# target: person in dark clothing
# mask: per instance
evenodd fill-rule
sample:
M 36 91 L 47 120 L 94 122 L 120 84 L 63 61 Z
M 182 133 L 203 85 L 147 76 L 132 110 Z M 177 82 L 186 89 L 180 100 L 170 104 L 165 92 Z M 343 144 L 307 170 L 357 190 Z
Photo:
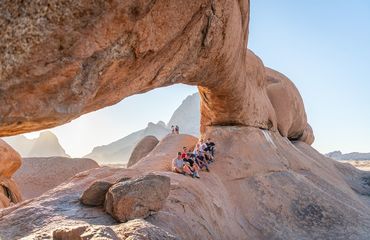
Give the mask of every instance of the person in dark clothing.
M 214 142 L 213 143 L 209 137 L 206 142 L 207 148 L 204 150 L 208 152 L 213 156 L 211 157 L 214 157 L 216 145 Z
M 205 168 L 207 172 L 208 171 L 209 172 L 208 162 L 207 161 L 204 154 L 200 151 L 197 151 L 197 155 L 193 154 L 192 155 L 195 159 L 195 160 L 199 167 L 201 169 Z
M 187 153 L 185 158 L 183 158 L 183 161 L 188 164 L 188 165 L 193 172 L 194 172 L 194 176 L 198 178 L 200 178 L 199 173 L 200 168 L 198 164 L 197 164 L 191 156 L 191 153 Z

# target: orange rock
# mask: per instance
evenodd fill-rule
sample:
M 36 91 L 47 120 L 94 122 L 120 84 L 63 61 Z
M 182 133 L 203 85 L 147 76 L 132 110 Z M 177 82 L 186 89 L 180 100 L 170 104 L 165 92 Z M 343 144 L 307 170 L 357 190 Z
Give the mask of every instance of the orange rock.
M 277 127 L 281 135 L 290 139 L 296 140 L 301 137 L 307 125 L 307 118 L 302 98 L 298 90 L 293 83 L 287 77 L 280 73 L 276 71 L 266 67 L 265 69 L 267 86 L 267 92 L 270 100 L 274 108 L 276 114 L 277 122 Z
M 8 207 L 12 204 L 22 201 L 22 198 L 17 185 L 12 178 L 13 173 L 21 166 L 21 158 L 19 154 L 6 143 L 0 139 L 0 208 Z
M 0 12 L 5 12 L 9 19 L 5 23 L 0 25 L 0 49 L 6 49 L 6 54 L 0 54 L 0 102 L 5 104 L 0 104 L 0 137 L 53 127 L 70 121 L 83 114 L 114 104 L 131 95 L 148 91 L 158 87 L 181 83 L 199 86 L 202 100 L 202 130 L 205 126 L 222 125 L 242 125 L 270 129 L 274 127 L 273 110 L 265 91 L 264 68 L 261 60 L 247 49 L 249 16 L 249 2 L 226 0 L 217 1 L 199 0 L 159 1 L 99 1 L 77 4 L 70 1 L 59 3 L 33 3 L 28 4 L 10 1 L 1 5 Z
M 312 145 L 315 139 L 313 131 L 310 125 L 308 123 L 306 127 L 303 132 L 303 133 L 299 139 L 298 140 L 306 143 L 310 145 Z
M 353 235 L 363 240 L 369 235 L 370 213 L 366 196 L 370 194 L 370 187 L 365 180 L 370 179 L 370 174 L 325 157 L 305 143 L 300 141 L 292 143 L 278 133 L 251 127 L 224 126 L 207 128 L 205 135 L 217 143 L 216 161 L 212 164 L 210 172 L 201 172 L 201 180 L 159 169 L 168 162 L 166 146 L 176 149 L 181 148 L 185 135 L 174 135 L 162 141 L 155 150 L 132 168 L 127 169 L 97 168 L 81 173 L 40 197 L 20 206 L 14 206 L 11 212 L 6 211 L 0 219 L 0 236 L 5 239 L 26 238 L 36 238 L 43 235 L 48 236 L 56 229 L 85 225 L 87 221 L 94 228 L 110 227 L 120 239 L 140 232 L 156 236 L 160 233 L 169 233 L 181 239 L 272 239 L 276 238 L 289 239 L 334 239 L 341 238 L 350 239 Z M 171 190 L 162 208 L 155 214 L 143 220 L 135 220 L 134 227 L 131 221 L 117 225 L 114 219 L 99 208 L 86 207 L 78 201 L 79 196 L 96 180 L 114 182 L 124 177 L 136 178 L 154 172 L 171 178 Z M 27 229 L 38 229 L 31 232 Z M 180 143 L 175 148 L 174 143 Z M 153 165 L 158 167 L 153 171 Z
M 145 218 L 154 212 L 159 211 L 163 206 L 170 191 L 170 178 L 166 176 L 151 174 L 141 177 L 117 183 L 110 187 L 106 195 L 105 204 L 105 211 L 118 221 L 123 222 L 139 218 Z
M 21 165 L 22 161 L 20 155 L 9 145 L 4 141 L 0 139 L 0 176 L 5 177 L 11 177 L 15 172 Z

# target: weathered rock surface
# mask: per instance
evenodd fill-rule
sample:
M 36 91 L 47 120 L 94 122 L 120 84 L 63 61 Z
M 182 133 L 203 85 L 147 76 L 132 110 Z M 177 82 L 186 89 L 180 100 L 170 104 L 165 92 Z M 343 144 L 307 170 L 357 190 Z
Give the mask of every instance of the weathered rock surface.
M 22 161 L 20 155 L 13 149 L 7 143 L 0 139 L 0 176 L 5 177 L 11 177 L 15 172 L 21 165 Z
M 51 158 L 24 158 L 23 163 L 19 170 L 14 174 L 14 178 L 18 185 L 24 199 L 28 199 L 40 196 L 40 195 L 62 183 L 80 172 L 99 167 L 99 165 L 94 161 L 90 159 L 82 158 L 49 157 Z
M 13 179 L 0 176 L 0 209 L 3 208 L 7 207 L 20 202 L 22 201 L 22 196 L 17 185 Z
M 150 174 L 139 178 L 125 181 L 114 184 L 109 190 L 106 196 L 105 208 L 106 212 L 113 216 L 117 221 L 124 222 L 138 218 L 146 218 L 153 212 L 159 211 L 163 207 L 164 203 L 170 192 L 170 177 L 165 176 Z
M 81 225 L 83 226 L 78 226 L 71 228 L 64 228 L 55 230 L 52 235 L 53 239 L 58 240 L 83 240 L 87 239 L 92 240 L 120 240 L 120 239 L 111 228 L 107 227 L 94 228 L 88 225 Z
M 141 159 L 147 155 L 156 147 L 159 142 L 159 140 L 154 136 L 146 136 L 136 145 L 130 157 L 127 167 L 129 167 L 133 165 Z
M 304 129 L 303 133 L 298 139 L 298 140 L 306 143 L 310 145 L 312 145 L 315 139 L 313 131 L 310 125 L 308 124 L 307 124 L 305 129 Z
M 91 206 L 100 206 L 104 205 L 106 193 L 107 193 L 109 189 L 113 184 L 109 182 L 105 181 L 96 181 L 88 188 L 84 191 L 80 199 L 81 202 L 86 205 Z
M 142 236 L 148 239 L 177 237 L 184 239 L 368 239 L 370 232 L 370 174 L 326 158 L 302 141 L 290 141 L 286 138 L 311 142 L 313 137 L 311 130 L 306 123 L 303 105 L 298 92 L 285 77 L 273 71 L 281 85 L 268 94 L 268 77 L 262 61 L 248 49 L 249 1 L 216 0 L 136 1 L 75 1 L 21 2 L 7 0 L 0 5 L 0 49 L 4 50 L 0 58 L 0 137 L 60 125 L 81 115 L 115 103 L 128 96 L 177 83 L 197 85 L 201 96 L 201 130 L 203 137 L 211 137 L 217 144 L 217 158 L 210 173 L 202 175 L 201 181 L 170 172 L 170 162 L 178 150 L 190 143 L 195 143 L 196 139 L 185 134 L 165 137 L 153 151 L 129 169 L 96 168 L 83 172 L 39 197 L 0 211 L 0 239 L 37 238 L 48 235 L 62 226 L 68 228 L 87 224 L 93 228 L 110 227 L 119 238 Z M 171 190 L 161 209 L 141 222 L 119 224 L 100 208 L 89 208 L 79 203 L 78 198 L 96 180 L 114 182 L 125 177 L 135 178 L 153 172 L 170 178 Z M 281 105 L 284 101 L 290 102 L 292 110 Z M 123 186 L 136 180 L 127 180 L 116 185 Z M 285 100 L 278 97 L 287 93 Z M 141 195 L 148 198 L 152 195 Z
M 130 221 L 123 225 L 118 226 L 120 227 L 115 228 L 116 232 L 121 236 L 123 236 L 128 237 L 125 239 L 146 240 L 176 240 L 181 239 L 156 226 L 142 219 L 137 219 Z
M 275 121 L 272 107 L 265 91 L 264 74 L 264 67 L 260 59 L 246 49 L 248 36 L 249 10 L 249 2 L 228 0 L 212 1 L 205 0 L 177 1 L 147 1 L 139 2 L 131 1 L 97 1 L 91 2 L 77 1 L 26 2 L 8 1 L 1 4 L 0 47 L 4 52 L 0 57 L 0 102 L 5 103 L 0 105 L 0 136 L 12 135 L 47 128 L 65 123 L 81 115 L 115 103 L 133 94 L 145 92 L 158 87 L 179 83 L 198 85 L 202 100 L 202 125 L 245 125 L 271 129 Z
M 288 137 L 289 139 L 296 140 L 300 139 L 305 132 L 306 136 L 303 138 L 308 142 L 312 141 L 311 136 L 307 136 L 312 133 L 312 129 L 308 126 L 306 113 L 305 110 L 303 100 L 298 90 L 293 83 L 287 77 L 280 73 L 276 71 L 266 67 L 265 70 L 267 86 L 267 92 L 270 100 L 274 108 L 276 114 L 277 122 L 277 127 L 280 133 L 284 137 Z M 305 131 L 306 127 L 308 129 Z
M 5 142 L 0 138 L 0 209 L 22 201 L 21 193 L 19 191 L 17 184 L 13 181 L 12 177 L 14 173 L 21 165 L 21 159 L 20 155 Z
M 119 224 L 100 208 L 87 207 L 79 203 L 78 198 L 92 183 L 98 180 L 114 182 L 123 177 L 137 177 L 152 172 L 171 178 L 171 191 L 162 209 L 155 214 L 146 218 L 147 222 L 156 227 L 150 230 L 156 233 L 160 230 L 183 239 L 367 239 L 370 233 L 370 185 L 363 179 L 370 179 L 370 173 L 358 170 L 347 164 L 342 164 L 325 157 L 303 142 L 292 143 L 278 134 L 250 127 L 212 127 L 207 130 L 205 137 L 210 137 L 218 143 L 217 158 L 210 173 L 201 173 L 201 180 L 169 172 L 163 162 L 170 162 L 172 158 L 168 157 L 164 149 L 163 158 L 148 156 L 131 168 L 122 170 L 105 167 L 93 169 L 79 174 L 67 182 L 37 198 L 23 204 L 0 211 L 0 237 L 5 240 L 26 237 L 31 238 L 38 235 L 49 234 L 62 226 L 66 228 L 88 224 L 95 228 L 103 226 L 112 228 L 118 236 L 124 239 L 124 235 L 146 228 L 144 223 L 137 223 L 135 228 L 130 225 L 132 221 Z M 182 142 L 187 135 L 173 135 L 171 141 L 164 140 L 159 144 L 165 149 L 165 142 L 171 149 L 173 142 Z M 144 165 L 144 159 L 154 165 Z M 181 149 L 182 143 L 176 147 Z

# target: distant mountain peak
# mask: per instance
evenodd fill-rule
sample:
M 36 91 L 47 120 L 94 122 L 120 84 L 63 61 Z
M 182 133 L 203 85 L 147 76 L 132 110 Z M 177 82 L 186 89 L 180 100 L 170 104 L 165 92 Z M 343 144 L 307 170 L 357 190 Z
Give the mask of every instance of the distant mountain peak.
M 21 154 L 22 157 L 50 157 L 54 156 L 69 157 L 65 152 L 62 146 L 61 146 L 57 137 L 53 132 L 49 131 L 44 131 L 40 133 L 38 138 L 33 139 L 29 139 L 22 135 L 15 136 L 4 139 L 6 141 L 17 151 Z
M 197 136 L 199 135 L 200 123 L 200 99 L 198 93 L 191 94 L 183 100 L 181 104 L 174 112 L 167 126 L 162 120 L 156 123 L 150 122 L 148 123 L 146 128 L 130 134 L 118 140 L 106 145 L 94 148 L 92 152 L 84 157 L 93 159 L 101 163 L 127 163 L 131 155 L 132 151 L 138 142 L 146 136 L 152 135 L 160 140 L 165 136 L 170 133 L 170 129 L 171 125 L 178 125 L 180 128 L 180 133 L 185 133 Z
M 45 139 L 50 140 L 58 141 L 58 138 L 57 137 L 53 132 L 49 131 L 44 131 L 40 133 L 38 138 L 37 139 L 37 140 L 41 140 Z

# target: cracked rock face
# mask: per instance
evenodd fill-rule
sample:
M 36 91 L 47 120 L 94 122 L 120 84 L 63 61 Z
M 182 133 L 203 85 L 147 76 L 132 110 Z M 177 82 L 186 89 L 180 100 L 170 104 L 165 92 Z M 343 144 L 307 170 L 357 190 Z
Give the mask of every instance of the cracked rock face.
M 249 14 L 249 1 L 217 0 L 174 0 L 82 1 L 35 1 L 27 2 L 5 0 L 0 7 L 0 48 L 2 53 L 0 59 L 0 136 L 12 135 L 52 127 L 68 122 L 81 115 L 116 103 L 128 96 L 171 84 L 182 83 L 199 86 L 202 100 L 202 131 L 208 125 L 241 125 L 252 126 L 268 129 L 275 129 L 276 121 L 273 109 L 266 94 L 263 62 L 247 49 Z

